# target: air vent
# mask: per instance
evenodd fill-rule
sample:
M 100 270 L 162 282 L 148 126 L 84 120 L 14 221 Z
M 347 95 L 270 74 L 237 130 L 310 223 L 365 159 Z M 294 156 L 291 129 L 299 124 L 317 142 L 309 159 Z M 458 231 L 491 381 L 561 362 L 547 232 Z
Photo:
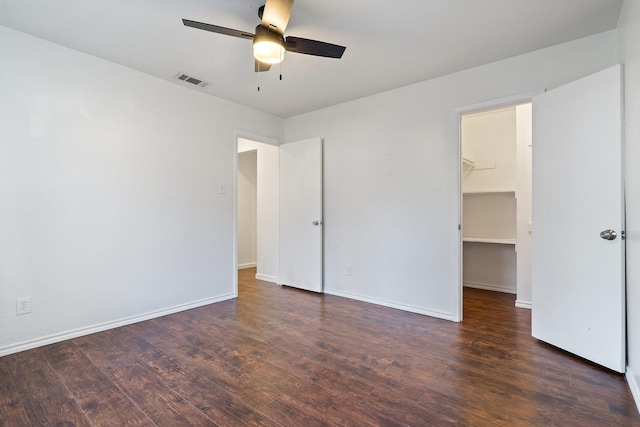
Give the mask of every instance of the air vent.
M 174 80 L 175 79 L 181 80 L 188 83 L 204 88 L 210 84 L 200 79 L 188 74 L 181 72 L 180 72 L 173 76 Z

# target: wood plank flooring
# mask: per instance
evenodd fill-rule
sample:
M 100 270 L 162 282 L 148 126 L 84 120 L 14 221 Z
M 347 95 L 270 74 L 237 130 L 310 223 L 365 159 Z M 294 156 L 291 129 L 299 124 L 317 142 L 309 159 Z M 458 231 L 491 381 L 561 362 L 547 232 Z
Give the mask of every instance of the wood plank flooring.
M 464 322 L 458 324 L 338 297 L 314 294 L 254 280 L 255 269 L 240 271 L 239 299 L 232 300 L 0 358 L 0 426 L 399 426 L 455 425 L 472 426 L 638 426 L 640 418 L 624 378 L 530 338 L 530 311 L 514 308 L 514 296 L 465 288 Z

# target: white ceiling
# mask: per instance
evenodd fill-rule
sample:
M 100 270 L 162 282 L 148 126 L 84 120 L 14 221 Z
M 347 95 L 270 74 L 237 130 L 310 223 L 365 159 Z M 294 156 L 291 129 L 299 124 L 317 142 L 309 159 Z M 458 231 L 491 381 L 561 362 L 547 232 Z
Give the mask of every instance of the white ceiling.
M 285 118 L 302 113 L 443 75 L 616 28 L 622 0 L 324 0 L 296 0 L 286 34 L 348 46 L 341 60 L 288 53 L 281 67 L 283 80 L 279 81 L 280 66 L 275 66 L 267 73 L 254 74 L 251 41 L 184 27 L 180 19 L 185 18 L 250 32 L 259 24 L 257 10 L 263 0 L 0 0 L 0 25 L 8 27 L 182 85 L 188 85 L 171 78 L 180 71 L 213 83 L 205 89 L 191 88 Z

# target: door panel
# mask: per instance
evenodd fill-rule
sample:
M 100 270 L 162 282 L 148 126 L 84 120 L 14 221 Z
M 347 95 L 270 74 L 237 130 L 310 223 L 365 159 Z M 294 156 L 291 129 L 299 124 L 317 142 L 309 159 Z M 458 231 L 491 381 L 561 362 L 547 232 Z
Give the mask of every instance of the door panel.
M 284 144 L 280 145 L 280 283 L 286 285 L 317 292 L 322 292 L 323 282 L 323 266 L 322 251 L 323 247 L 322 214 L 322 140 L 317 138 Z
M 621 66 L 615 66 L 535 97 L 533 101 L 533 214 L 532 281 L 532 333 L 534 337 L 619 372 L 624 372 L 625 366 L 624 245 L 621 235 L 624 228 L 622 152 L 622 127 Z M 601 239 L 600 232 L 612 228 L 619 236 L 614 240 Z

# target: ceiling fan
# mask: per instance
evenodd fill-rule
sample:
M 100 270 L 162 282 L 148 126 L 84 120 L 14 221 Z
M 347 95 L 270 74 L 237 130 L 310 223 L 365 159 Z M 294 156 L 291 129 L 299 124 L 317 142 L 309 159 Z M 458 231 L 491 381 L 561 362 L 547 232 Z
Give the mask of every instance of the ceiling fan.
M 285 52 L 290 52 L 332 58 L 341 58 L 346 47 L 320 41 L 291 36 L 285 37 L 284 33 L 290 17 L 294 0 L 266 0 L 266 4 L 258 9 L 258 15 L 262 22 L 255 28 L 255 34 L 247 32 L 185 19 L 181 20 L 185 26 L 221 34 L 253 40 L 253 50 L 255 61 L 255 72 L 268 71 L 273 64 L 279 63 L 283 60 Z

